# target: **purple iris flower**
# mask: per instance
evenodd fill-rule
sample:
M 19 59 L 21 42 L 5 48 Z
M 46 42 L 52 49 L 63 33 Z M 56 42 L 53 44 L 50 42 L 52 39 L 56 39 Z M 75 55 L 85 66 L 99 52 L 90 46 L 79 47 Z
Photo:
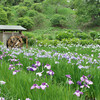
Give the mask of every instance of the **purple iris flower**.
M 90 85 L 94 84 L 93 83 L 93 82 L 87 79 L 85 79 L 85 82 Z
M 84 93 L 78 90 L 76 90 L 74 94 L 75 95 L 78 97 L 80 97 L 81 93 L 82 94 Z
M 34 64 L 32 64 L 32 67 L 36 67 L 36 65 Z
M 48 70 L 50 71 L 47 71 L 48 75 L 52 75 L 53 77 L 54 73 L 52 70 Z
M 29 60 L 33 60 L 33 58 L 29 58 Z
M 84 84 L 84 87 L 86 87 L 90 88 L 91 87 L 86 84 Z
M 43 91 L 46 87 L 50 87 L 49 86 L 48 84 L 44 82 L 44 84 L 43 82 L 40 86 Z
M 9 67 L 9 70 L 11 70 L 15 69 L 15 67 Z
M 0 100 L 5 100 L 5 98 L 1 97 L 0 96 Z
M 44 68 L 51 69 L 51 65 L 47 64 L 44 66 Z
M 18 72 L 20 72 L 20 70 L 15 70 L 14 72 L 13 70 L 13 75 L 14 75 Z
M 90 78 L 92 76 L 90 75 L 86 76 Z
M 77 84 L 81 86 L 82 84 L 81 85 L 82 82 L 81 81 L 77 81 Z
M 83 80 L 87 79 L 87 77 L 83 75 L 80 79 L 82 80 L 80 81 L 85 81 Z
M 1 81 L 0 82 L 1 85 L 6 83 L 7 82 Z
M 81 85 L 80 88 L 86 87 L 89 88 L 91 87 L 86 84 L 83 85 Z
M 31 67 L 30 70 L 30 71 L 34 71 Z
M 66 77 L 71 79 L 71 75 L 65 75 Z
M 14 64 L 10 64 L 9 67 L 12 67 L 13 65 Z
M 40 66 L 42 64 L 38 61 L 37 60 L 35 65 L 37 66 Z
M 8 59 L 12 62 L 14 61 L 15 62 L 19 61 L 19 59 L 14 59 L 16 58 L 12 59 Z
M 44 63 L 41 65 L 44 66 Z
M 15 72 L 20 72 L 20 70 L 15 70 Z
M 79 65 L 78 68 L 80 69 L 85 68 L 81 65 Z
M 71 59 L 69 59 L 68 63 L 71 63 Z
M 34 88 L 40 89 L 41 87 L 37 85 L 39 84 L 33 84 L 34 85 L 30 88 L 32 89 L 36 89 Z
M 69 85 L 74 84 L 74 82 L 69 79 L 68 83 Z
M 37 69 L 37 67 L 36 66 L 32 67 L 28 66 L 30 67 L 27 67 L 27 70 L 30 71 L 36 71 Z
M 99 70 L 100 66 L 97 67 Z
M 26 100 L 32 100 L 30 98 L 26 98 Z
M 22 66 L 24 65 L 19 62 L 19 63 L 15 65 Z
M 2 60 L 3 59 L 3 55 L 0 55 L 0 59 Z

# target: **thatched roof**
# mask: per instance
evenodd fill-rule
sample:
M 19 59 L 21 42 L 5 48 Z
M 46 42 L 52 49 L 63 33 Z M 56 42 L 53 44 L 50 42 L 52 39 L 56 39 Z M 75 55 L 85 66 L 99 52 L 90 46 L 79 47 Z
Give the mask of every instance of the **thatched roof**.
M 26 30 L 24 27 L 15 25 L 0 25 L 0 30 L 7 31 L 22 31 Z

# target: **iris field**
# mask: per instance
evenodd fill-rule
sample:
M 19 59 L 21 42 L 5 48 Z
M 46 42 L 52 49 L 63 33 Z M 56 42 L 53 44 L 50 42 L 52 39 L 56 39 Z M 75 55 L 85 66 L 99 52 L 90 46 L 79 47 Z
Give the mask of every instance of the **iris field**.
M 69 45 L 65 46 L 63 45 L 59 45 L 55 47 L 54 46 L 42 47 L 36 47 L 38 46 L 28 48 L 28 49 L 24 48 L 20 49 L 12 49 L 10 50 L 5 47 L 1 45 L 0 48 L 0 100 L 100 100 L 100 45 L 94 45 L 90 44 L 92 45 L 81 46 L 83 45 Z

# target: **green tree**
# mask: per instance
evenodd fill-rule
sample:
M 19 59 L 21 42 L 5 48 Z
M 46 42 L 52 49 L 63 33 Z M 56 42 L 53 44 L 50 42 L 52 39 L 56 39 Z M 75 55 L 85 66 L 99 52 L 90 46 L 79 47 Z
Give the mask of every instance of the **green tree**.
M 0 8 L 0 24 L 3 25 L 8 24 L 7 14 L 4 10 Z
M 4 6 L 11 5 L 11 6 L 14 5 L 18 5 L 19 3 L 25 1 L 23 0 L 0 0 L 0 4 L 3 4 Z
M 43 7 L 41 3 L 34 3 L 31 8 L 32 9 L 33 9 L 39 12 L 43 12 Z
M 43 14 L 40 13 L 38 14 L 32 18 L 35 25 L 35 28 L 38 28 L 39 26 L 39 28 L 44 26 L 46 18 L 45 17 Z
M 32 18 L 26 17 L 23 17 L 19 18 L 17 22 L 18 22 L 18 25 L 20 25 L 24 27 L 28 30 L 31 30 L 34 26 L 34 22 L 30 19 Z
M 88 23 L 89 24 L 90 23 L 96 25 L 100 25 L 100 0 L 73 0 L 73 7 L 72 8 L 76 9 L 77 19 L 80 25 L 81 24 Z
M 34 3 L 39 3 L 45 1 L 43 0 L 34 0 Z
M 46 3 L 48 6 L 48 4 L 55 5 L 55 12 L 58 13 L 58 7 L 61 5 L 66 5 L 67 3 L 67 1 L 65 0 L 45 0 L 44 3 Z
M 56 14 L 52 16 L 54 17 L 51 18 L 51 22 L 52 26 L 61 27 L 66 27 L 66 17 L 62 15 Z
M 23 17 L 27 12 L 27 10 L 28 10 L 26 6 L 21 6 L 23 7 L 19 7 L 17 10 L 17 13 L 19 17 Z
M 3 9 L 7 14 L 7 18 L 8 20 L 11 19 L 12 14 L 11 9 L 12 8 L 7 7 L 3 7 Z

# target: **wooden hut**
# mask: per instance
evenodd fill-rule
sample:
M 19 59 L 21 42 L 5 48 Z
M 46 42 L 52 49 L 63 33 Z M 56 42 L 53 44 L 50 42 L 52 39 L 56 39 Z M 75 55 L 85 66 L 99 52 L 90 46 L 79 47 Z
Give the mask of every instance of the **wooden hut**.
M 15 46 L 18 47 L 19 42 L 23 42 L 22 41 L 22 35 L 23 37 L 22 32 L 23 31 L 27 30 L 25 28 L 21 26 L 9 25 L 0 25 L 0 41 L 4 43 L 4 45 L 8 47 L 8 46 L 11 47 L 11 48 Z M 23 43 L 21 43 L 21 44 L 22 44 Z M 20 46 L 19 45 L 19 47 L 20 47 Z

